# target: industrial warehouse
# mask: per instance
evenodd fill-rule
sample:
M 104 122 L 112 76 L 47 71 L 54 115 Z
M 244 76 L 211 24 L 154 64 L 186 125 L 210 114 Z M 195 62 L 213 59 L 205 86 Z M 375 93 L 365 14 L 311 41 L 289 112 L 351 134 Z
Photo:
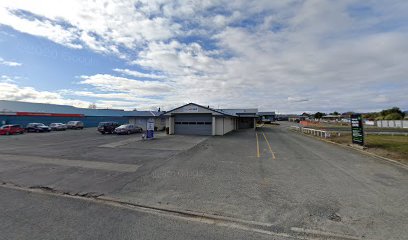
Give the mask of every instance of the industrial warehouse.
M 84 123 L 85 127 L 96 127 L 99 122 L 116 122 L 120 124 L 133 124 L 145 130 L 148 119 L 154 119 L 155 127 L 156 130 L 163 130 L 167 127 L 167 133 L 171 135 L 194 135 L 221 136 L 235 130 L 242 129 L 255 128 L 257 119 L 262 117 L 256 108 L 250 109 L 215 109 L 192 103 L 187 104 L 166 112 L 152 111 L 130 111 L 111 109 L 96 109 L 80 108 L 64 105 L 36 103 L 0 100 L 0 122 L 2 125 L 9 124 L 17 124 L 25 127 L 29 123 L 43 123 L 47 125 L 53 123 L 58 122 L 65 123 L 69 121 L 80 121 Z
M 156 129 L 163 130 L 165 126 L 165 120 L 161 112 L 153 111 L 129 111 L 110 109 L 95 109 L 81 108 L 65 105 L 35 103 L 0 100 L 0 122 L 2 125 L 9 124 L 18 124 L 25 127 L 28 123 L 43 123 L 47 125 L 57 122 L 65 123 L 69 121 L 80 121 L 84 123 L 85 127 L 97 127 L 99 122 L 107 122 L 109 121 L 121 124 L 131 123 L 145 130 L 147 121 L 150 118 L 154 118 Z

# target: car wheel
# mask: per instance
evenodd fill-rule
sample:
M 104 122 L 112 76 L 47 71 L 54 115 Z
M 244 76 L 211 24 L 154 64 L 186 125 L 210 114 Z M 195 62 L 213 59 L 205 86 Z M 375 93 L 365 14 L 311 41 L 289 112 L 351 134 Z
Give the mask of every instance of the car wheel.
M 100 133 L 104 135 L 105 133 L 106 132 L 102 132 Z
M 36 132 L 39 133 L 41 131 L 37 129 Z
M 6 132 L 6 135 L 10 135 L 10 132 Z

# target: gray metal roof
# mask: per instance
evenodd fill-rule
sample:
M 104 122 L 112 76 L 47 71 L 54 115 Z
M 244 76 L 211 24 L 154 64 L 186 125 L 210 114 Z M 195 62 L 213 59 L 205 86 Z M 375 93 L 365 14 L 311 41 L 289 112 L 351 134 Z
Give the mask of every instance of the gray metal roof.
M 194 103 L 189 103 L 184 105 L 183 105 L 174 109 L 164 112 L 163 115 L 167 116 L 174 111 L 175 111 L 186 106 L 190 105 L 194 105 L 204 109 L 206 109 L 215 113 L 219 114 L 233 116 L 237 116 L 226 112 L 223 112 L 220 110 L 207 107 Z
M 255 108 L 253 109 L 218 109 L 218 111 L 231 115 L 236 116 L 256 116 L 258 111 L 259 110 Z
M 71 106 L 65 105 L 50 104 L 38 103 L 24 102 L 16 101 L 0 100 L 0 112 L 27 112 L 48 113 L 81 114 L 88 116 L 126 116 L 133 117 L 131 116 L 148 117 L 157 116 L 161 115 L 161 112 L 153 111 L 129 111 L 113 109 L 95 109 L 79 108 Z
M 274 112 L 258 112 L 257 114 L 262 116 L 269 115 L 276 115 L 276 113 Z

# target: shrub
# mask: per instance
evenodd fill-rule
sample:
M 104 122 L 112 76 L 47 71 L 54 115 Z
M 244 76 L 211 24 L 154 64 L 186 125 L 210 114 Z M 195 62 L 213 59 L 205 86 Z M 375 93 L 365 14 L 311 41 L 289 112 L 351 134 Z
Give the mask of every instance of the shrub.
M 402 120 L 403 118 L 403 116 L 401 114 L 397 113 L 391 113 L 387 115 L 383 118 L 386 120 Z

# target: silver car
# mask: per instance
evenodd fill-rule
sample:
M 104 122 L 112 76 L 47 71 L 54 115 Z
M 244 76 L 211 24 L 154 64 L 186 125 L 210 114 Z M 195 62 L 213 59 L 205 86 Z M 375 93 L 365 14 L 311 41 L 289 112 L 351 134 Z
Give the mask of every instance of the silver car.
M 115 127 L 114 133 L 119 134 L 127 134 L 138 133 L 142 132 L 142 128 L 136 126 L 132 124 L 125 124 L 120 126 L 116 128 Z
M 67 128 L 70 129 L 83 129 L 84 127 L 84 123 L 80 121 L 69 121 L 67 124 Z
M 48 126 L 50 127 L 52 131 L 65 131 L 67 129 L 67 125 L 62 123 L 52 123 Z

